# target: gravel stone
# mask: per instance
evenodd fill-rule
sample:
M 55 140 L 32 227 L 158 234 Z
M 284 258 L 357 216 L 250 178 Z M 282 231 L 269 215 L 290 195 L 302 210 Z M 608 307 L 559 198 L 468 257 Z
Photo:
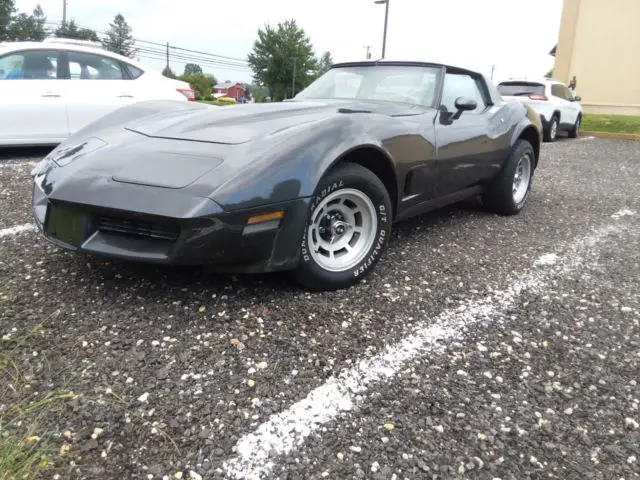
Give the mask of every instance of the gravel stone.
M 288 455 L 268 458 L 275 463 L 273 479 L 353 478 L 418 479 L 467 478 L 629 479 L 638 477 L 640 336 L 640 250 L 640 142 L 564 139 L 545 145 L 528 205 L 518 217 L 502 217 L 486 213 L 475 199 L 395 225 L 388 250 L 373 275 L 352 289 L 311 294 L 290 283 L 286 275 L 214 276 L 193 268 L 168 268 L 111 261 L 62 251 L 29 230 L 0 237 L 0 346 L 28 335 L 28 341 L 10 352 L 31 395 L 66 389 L 77 394 L 42 419 L 41 438 L 48 434 L 57 452 L 65 442 L 71 448 L 58 458 L 61 478 L 112 480 L 126 478 L 225 478 L 224 461 L 235 456 L 236 442 L 331 378 L 407 336 L 416 322 L 435 318 L 441 312 L 505 289 L 508 277 L 533 269 L 561 268 L 562 247 L 604 225 L 629 225 L 572 273 L 555 276 L 539 294 L 523 293 L 514 307 L 463 329 L 459 338 L 441 343 L 438 351 L 408 363 L 399 374 L 359 394 L 351 410 L 316 430 Z M 29 169 L 47 151 L 0 152 L 0 230 L 31 223 Z M 0 406 L 16 399 L 9 389 L 0 389 Z M 92 439 L 95 427 L 103 430 Z

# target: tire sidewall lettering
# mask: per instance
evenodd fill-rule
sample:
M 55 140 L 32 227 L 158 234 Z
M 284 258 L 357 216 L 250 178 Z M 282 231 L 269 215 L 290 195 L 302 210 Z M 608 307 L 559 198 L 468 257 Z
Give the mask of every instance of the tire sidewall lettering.
M 301 258 L 304 263 L 312 267 L 320 268 L 313 260 L 310 253 L 310 247 L 308 244 L 308 231 L 311 225 L 314 214 L 317 207 L 326 196 L 342 188 L 354 188 L 359 190 L 368 195 L 374 203 L 377 219 L 377 228 L 376 237 L 370 250 L 365 258 L 356 266 L 352 269 L 340 273 L 346 275 L 353 277 L 358 277 L 362 276 L 370 270 L 378 261 L 388 241 L 391 221 L 389 217 L 389 207 L 379 198 L 372 198 L 370 194 L 367 190 L 360 187 L 357 182 L 341 179 L 336 180 L 325 186 L 312 198 L 309 204 L 309 215 L 304 227 L 301 242 Z

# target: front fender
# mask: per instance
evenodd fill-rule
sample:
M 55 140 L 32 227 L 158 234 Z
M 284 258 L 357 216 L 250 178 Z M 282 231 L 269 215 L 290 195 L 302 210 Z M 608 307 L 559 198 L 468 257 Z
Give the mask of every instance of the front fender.
M 366 147 L 375 148 L 390 158 L 381 141 L 374 136 L 362 123 L 349 116 L 345 115 L 291 128 L 256 142 L 245 153 L 253 156 L 253 160 L 247 169 L 215 190 L 210 197 L 228 211 L 251 208 L 261 205 L 273 204 L 299 198 L 306 198 L 312 196 L 317 185 L 324 174 L 344 155 L 356 148 Z
M 532 108 L 525 104 L 521 104 L 523 111 L 513 129 L 510 139 L 510 147 L 513 147 L 519 138 L 523 137 L 523 134 L 527 135 L 529 140 L 532 140 L 528 133 L 524 134 L 525 130 L 529 129 L 530 132 L 533 127 L 536 133 L 535 137 L 536 141 L 532 142 L 536 155 L 536 160 L 538 159 L 542 142 L 543 128 L 540 117 Z

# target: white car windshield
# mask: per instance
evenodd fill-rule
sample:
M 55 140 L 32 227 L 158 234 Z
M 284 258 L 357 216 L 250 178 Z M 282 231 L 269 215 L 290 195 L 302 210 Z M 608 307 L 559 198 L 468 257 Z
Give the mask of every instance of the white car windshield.
M 317 79 L 304 90 L 297 95 L 294 99 L 341 99 L 386 101 L 406 103 L 425 106 L 433 106 L 440 70 L 434 67 L 383 65 L 375 66 L 354 66 L 333 68 Z

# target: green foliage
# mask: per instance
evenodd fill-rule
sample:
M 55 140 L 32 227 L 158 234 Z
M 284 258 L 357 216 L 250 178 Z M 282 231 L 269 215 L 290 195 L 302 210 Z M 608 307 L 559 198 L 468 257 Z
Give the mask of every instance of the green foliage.
M 546 78 L 553 78 L 553 69 L 552 69 L 548 71 L 545 75 Z
M 103 46 L 108 50 L 127 57 L 132 57 L 136 54 L 135 43 L 132 34 L 132 29 L 127 23 L 122 14 L 118 14 L 114 17 L 114 21 L 110 25 L 109 29 L 106 34 L 106 38 L 102 42 Z
M 163 69 L 162 74 L 162 75 L 169 78 L 176 79 L 177 77 L 176 75 L 168 65 Z
M 330 69 L 330 68 L 334 62 L 331 56 L 331 53 L 327 51 L 320 58 L 318 62 L 318 69 L 317 71 L 319 76 L 323 74 Z
M 188 76 L 203 75 L 203 71 L 199 64 L 189 63 L 185 65 L 183 74 L 184 76 Z
M 64 25 L 60 27 L 55 31 L 55 35 L 58 37 L 75 39 L 82 40 L 87 40 L 91 41 L 98 42 L 99 40 L 97 33 L 93 30 L 85 28 L 81 28 L 76 25 L 75 20 L 72 19 Z
M 14 0 L 0 0 L 0 41 L 6 41 L 10 40 L 9 33 L 9 29 L 14 12 L 15 11 Z
M 290 20 L 278 24 L 276 29 L 268 24 L 258 31 L 258 37 L 248 58 L 248 62 L 253 72 L 254 77 L 257 82 L 268 87 L 274 100 L 278 101 L 294 95 L 309 84 L 312 79 L 317 68 L 317 63 L 311 43 L 303 29 L 297 26 L 295 20 Z M 295 67 L 295 89 L 292 93 L 294 69 Z
M 182 75 L 179 79 L 189 83 L 195 91 L 196 99 L 200 100 L 203 99 L 212 99 L 212 92 L 213 88 L 216 83 L 216 78 L 211 74 L 201 74 L 197 75 Z
M 251 94 L 253 99 L 256 103 L 263 103 L 266 101 L 266 97 L 262 93 L 260 90 L 253 90 Z
M 0 14 L 4 18 L 0 18 L 0 40 L 19 41 L 41 41 L 46 37 L 45 27 L 46 18 L 40 4 L 36 7 L 31 15 L 24 13 L 20 13 L 6 17 L 6 11 L 14 11 L 9 3 L 5 4 L 0 4 Z M 9 19 L 7 24 L 7 18 Z

